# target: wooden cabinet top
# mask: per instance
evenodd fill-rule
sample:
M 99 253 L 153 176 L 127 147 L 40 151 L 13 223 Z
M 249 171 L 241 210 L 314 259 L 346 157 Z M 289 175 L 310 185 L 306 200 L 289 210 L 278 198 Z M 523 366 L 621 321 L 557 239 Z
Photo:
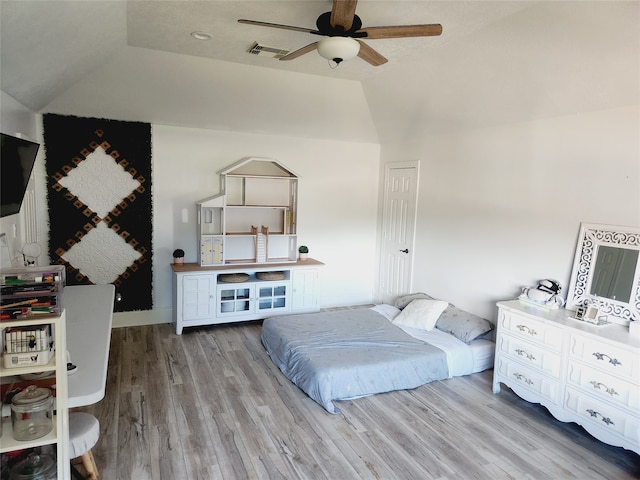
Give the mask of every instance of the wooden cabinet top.
M 319 267 L 325 264 L 315 259 L 309 258 L 305 260 L 299 260 L 295 262 L 272 263 L 250 264 L 232 264 L 209 266 L 201 266 L 197 263 L 171 264 L 171 267 L 174 273 L 200 272 L 215 271 L 227 271 L 231 270 L 240 271 L 244 271 L 248 270 L 255 271 L 267 271 L 290 268 L 311 267 Z

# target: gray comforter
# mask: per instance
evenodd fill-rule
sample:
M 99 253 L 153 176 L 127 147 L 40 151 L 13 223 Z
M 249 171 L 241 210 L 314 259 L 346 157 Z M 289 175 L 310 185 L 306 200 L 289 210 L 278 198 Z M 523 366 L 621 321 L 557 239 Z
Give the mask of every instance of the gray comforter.
M 380 314 L 367 308 L 276 317 L 263 320 L 262 341 L 269 355 L 285 376 L 330 413 L 339 413 L 332 401 L 403 389 L 412 389 L 429 382 L 447 378 L 448 374 L 446 355 L 442 350 L 411 337 Z

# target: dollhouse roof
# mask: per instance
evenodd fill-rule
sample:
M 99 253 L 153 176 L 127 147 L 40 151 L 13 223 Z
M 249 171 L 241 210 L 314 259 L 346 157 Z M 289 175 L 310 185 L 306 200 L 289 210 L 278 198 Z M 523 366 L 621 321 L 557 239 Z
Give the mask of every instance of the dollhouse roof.
M 223 207 L 225 200 L 225 176 L 265 177 L 277 177 L 293 179 L 300 177 L 278 161 L 270 158 L 246 157 L 217 172 L 219 173 L 221 182 L 221 193 L 203 199 L 196 202 L 196 204 L 207 207 Z
M 281 177 L 286 178 L 300 178 L 296 174 L 277 160 L 268 158 L 248 157 L 240 160 L 218 172 L 220 175 L 257 176 Z

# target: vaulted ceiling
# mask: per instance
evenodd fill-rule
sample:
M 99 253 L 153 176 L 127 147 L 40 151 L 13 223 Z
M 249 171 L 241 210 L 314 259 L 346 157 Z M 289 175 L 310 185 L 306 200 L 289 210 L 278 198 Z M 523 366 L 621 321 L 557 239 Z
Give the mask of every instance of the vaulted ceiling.
M 640 2 L 466 1 L 391 1 L 359 0 L 356 11 L 365 26 L 441 23 L 444 31 L 440 37 L 371 40 L 367 42 L 390 61 L 375 68 L 357 57 L 334 68 L 314 51 L 287 63 L 269 56 L 246 53 L 254 42 L 293 51 L 317 40 L 307 33 L 239 24 L 240 17 L 313 29 L 318 15 L 331 9 L 331 0 L 260 1 L 0 1 L 0 89 L 34 111 L 121 119 L 190 127 L 379 143 L 399 140 L 428 129 L 491 125 L 638 104 L 640 93 Z M 200 41 L 189 35 L 196 30 L 212 34 L 212 40 Z

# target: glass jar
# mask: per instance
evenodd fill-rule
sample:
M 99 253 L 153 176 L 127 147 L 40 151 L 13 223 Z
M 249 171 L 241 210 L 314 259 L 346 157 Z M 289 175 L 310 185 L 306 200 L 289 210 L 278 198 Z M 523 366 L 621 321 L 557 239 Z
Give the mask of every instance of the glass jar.
M 57 465 L 55 460 L 51 455 L 39 454 L 35 452 L 31 452 L 26 459 L 20 461 L 10 470 L 10 480 L 57 480 Z
M 50 389 L 45 388 L 41 388 L 31 385 L 24 390 L 13 397 L 11 405 L 11 412 L 13 432 L 13 436 L 15 440 L 24 441 L 30 441 L 44 436 L 53 430 L 53 400 Z

